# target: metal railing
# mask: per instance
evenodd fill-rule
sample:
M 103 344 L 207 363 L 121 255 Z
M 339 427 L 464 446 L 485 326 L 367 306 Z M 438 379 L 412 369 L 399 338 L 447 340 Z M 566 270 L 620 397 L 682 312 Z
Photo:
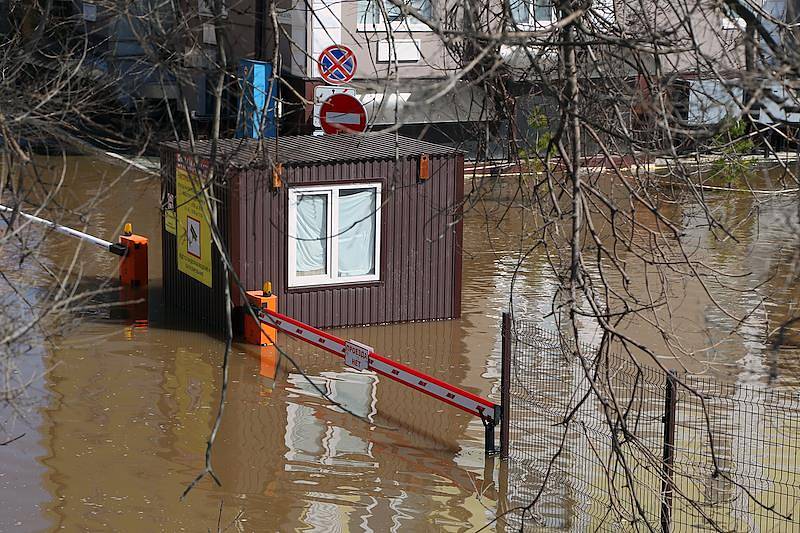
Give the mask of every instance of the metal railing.
M 669 374 L 624 355 L 600 351 L 598 347 L 575 342 L 531 323 L 507 319 L 504 329 L 504 349 L 511 356 L 503 379 L 508 430 L 501 431 L 501 452 L 509 457 L 509 513 L 504 520 L 521 529 L 683 531 L 800 531 L 800 399 L 796 391 L 776 390 L 751 384 L 723 383 L 708 377 Z

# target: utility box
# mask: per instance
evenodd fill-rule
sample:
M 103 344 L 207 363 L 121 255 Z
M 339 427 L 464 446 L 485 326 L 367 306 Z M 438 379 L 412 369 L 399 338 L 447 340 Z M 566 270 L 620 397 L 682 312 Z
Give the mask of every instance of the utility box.
M 318 328 L 453 318 L 461 315 L 463 154 L 451 148 L 387 133 L 365 135 L 295 136 L 259 142 L 253 139 L 220 139 L 213 155 L 211 141 L 197 141 L 192 153 L 188 141 L 162 145 L 162 206 L 176 205 L 175 212 L 165 211 L 163 230 L 163 270 L 165 303 L 204 320 L 213 329 L 224 325 L 224 281 L 222 263 L 213 239 L 219 239 L 229 254 L 232 268 L 247 290 L 258 290 L 266 280 L 271 280 L 279 311 Z M 211 195 L 216 213 L 208 213 L 200 200 L 203 194 Z M 235 285 L 230 286 L 235 307 L 246 302 Z M 216 234 L 210 221 L 216 216 Z
M 272 138 L 276 136 L 276 115 L 278 90 L 277 86 L 278 82 L 272 78 L 273 68 L 270 63 L 247 59 L 241 59 L 238 72 L 241 94 L 237 119 L 236 138 Z

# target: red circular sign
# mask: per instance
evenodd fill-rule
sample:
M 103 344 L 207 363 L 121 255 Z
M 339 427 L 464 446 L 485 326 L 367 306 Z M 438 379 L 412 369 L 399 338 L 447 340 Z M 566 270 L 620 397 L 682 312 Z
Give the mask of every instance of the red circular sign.
M 359 132 L 365 132 L 367 124 L 367 114 L 365 109 L 361 102 L 353 96 L 348 94 L 341 93 L 333 95 L 323 102 L 320 108 L 320 120 L 323 131 L 328 134 Z
M 348 47 L 341 45 L 332 45 L 322 51 L 318 59 L 318 67 L 320 75 L 324 80 L 330 84 L 336 85 L 346 83 L 353 79 L 357 66 L 357 60 L 353 51 Z

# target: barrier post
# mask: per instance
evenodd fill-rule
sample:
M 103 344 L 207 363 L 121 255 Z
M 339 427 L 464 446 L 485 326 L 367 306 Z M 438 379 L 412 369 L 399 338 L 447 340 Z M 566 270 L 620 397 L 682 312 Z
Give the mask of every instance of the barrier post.
M 148 284 L 148 247 L 149 239 L 142 236 L 133 234 L 131 223 L 126 223 L 123 233 L 119 238 L 119 244 L 125 248 L 121 256 L 119 272 L 120 280 L 122 284 L 134 287 L 139 286 L 144 286 Z
M 502 408 L 502 412 L 500 432 L 500 453 L 501 459 L 507 458 L 509 454 L 510 428 L 511 406 L 510 398 L 511 376 L 511 328 L 511 316 L 509 312 L 504 312 L 502 316 L 501 338 L 502 336 L 501 349 L 501 396 L 500 403 Z
M 264 325 L 258 320 L 253 318 L 249 312 L 245 312 L 244 319 L 244 335 L 246 343 L 262 346 L 268 346 L 273 344 L 277 334 L 277 330 L 273 327 Z M 246 291 L 247 303 L 257 312 L 263 309 L 267 309 L 273 311 L 277 311 L 277 296 L 272 293 L 272 289 L 271 282 L 265 282 L 261 291 Z
M 496 418 L 494 419 L 487 416 L 482 416 L 481 419 L 484 425 L 485 431 L 485 454 L 488 456 L 493 456 L 497 454 L 497 451 L 495 447 L 495 432 Z M 496 408 L 495 416 L 498 414 Z

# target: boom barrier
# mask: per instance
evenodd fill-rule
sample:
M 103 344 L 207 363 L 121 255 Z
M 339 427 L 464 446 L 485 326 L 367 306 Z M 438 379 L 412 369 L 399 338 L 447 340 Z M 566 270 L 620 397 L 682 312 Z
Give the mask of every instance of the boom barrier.
M 124 232 L 116 243 L 99 238 L 92 235 L 22 211 L 0 204 L 0 213 L 15 214 L 31 222 L 48 227 L 57 232 L 92 244 L 102 248 L 120 257 L 120 280 L 124 285 L 137 286 L 148 285 L 148 238 L 133 234 L 131 224 L 125 224 Z
M 48 227 L 59 233 L 76 238 L 80 239 L 105 249 L 110 252 L 116 255 L 123 256 L 126 252 L 126 248 L 123 244 L 115 243 L 102 239 L 96 237 L 84 232 L 70 228 L 48 220 L 21 211 L 17 211 L 18 215 L 28 220 Z M 13 214 L 15 210 L 11 207 L 0 205 L 0 211 L 11 214 Z
M 485 450 L 488 455 L 495 455 L 494 430 L 502 416 L 502 410 L 500 405 L 482 397 L 375 353 L 372 348 L 352 340 L 344 340 L 270 309 L 256 308 L 257 316 L 262 323 L 329 352 L 344 359 L 347 365 L 360 370 L 371 370 L 480 418 L 485 428 Z

